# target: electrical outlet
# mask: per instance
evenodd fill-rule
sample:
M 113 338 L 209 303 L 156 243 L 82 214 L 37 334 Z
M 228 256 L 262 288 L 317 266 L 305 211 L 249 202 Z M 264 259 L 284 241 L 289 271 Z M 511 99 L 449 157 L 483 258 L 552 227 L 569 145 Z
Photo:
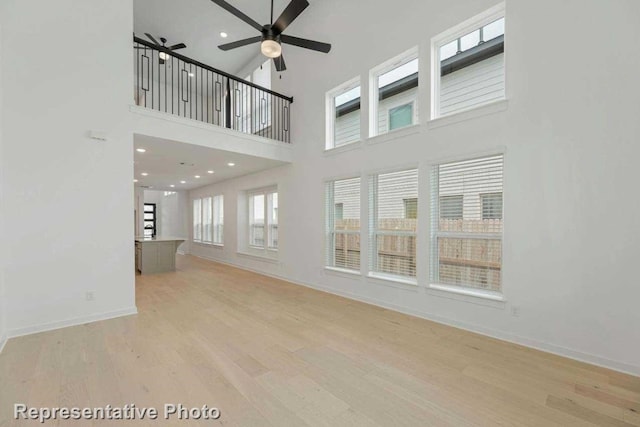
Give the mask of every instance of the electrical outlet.
M 520 315 L 520 307 L 518 306 L 511 306 L 511 312 L 512 316 L 517 317 L 521 316 Z
M 95 297 L 95 291 L 87 291 L 85 297 L 86 301 L 93 301 Z

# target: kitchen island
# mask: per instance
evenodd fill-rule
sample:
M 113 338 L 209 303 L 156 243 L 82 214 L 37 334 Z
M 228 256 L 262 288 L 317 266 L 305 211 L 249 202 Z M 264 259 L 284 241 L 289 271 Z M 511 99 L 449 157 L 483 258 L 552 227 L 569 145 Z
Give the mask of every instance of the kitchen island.
M 166 237 L 136 237 L 135 240 L 136 269 L 142 274 L 150 274 L 175 271 L 175 255 L 178 248 L 185 240 L 180 238 Z

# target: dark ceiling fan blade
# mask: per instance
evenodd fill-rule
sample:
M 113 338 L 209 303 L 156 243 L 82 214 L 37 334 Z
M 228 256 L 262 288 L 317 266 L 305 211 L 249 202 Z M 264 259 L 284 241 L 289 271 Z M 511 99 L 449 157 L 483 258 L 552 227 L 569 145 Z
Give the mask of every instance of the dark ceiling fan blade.
M 272 24 L 275 34 L 280 34 L 302 13 L 309 5 L 308 0 L 292 0 L 282 13 L 278 19 Z
M 147 33 L 144 34 L 151 40 L 151 41 L 157 45 L 161 45 L 160 44 L 151 34 Z
M 324 53 L 328 53 L 331 49 L 331 45 L 329 44 L 311 40 L 285 35 L 281 35 L 281 42 L 312 50 L 319 51 Z
M 242 20 L 256 29 L 262 32 L 263 26 L 258 23 L 247 15 L 240 11 L 230 4 L 223 0 L 210 0 L 214 3 L 218 5 L 226 10 L 238 18 Z
M 259 36 L 241 40 L 217 46 L 220 48 L 220 49 L 226 51 L 244 46 L 261 41 L 263 37 Z
M 167 48 L 169 49 L 172 50 L 182 49 L 188 47 L 183 43 L 180 43 L 173 45 Z
M 279 57 L 273 59 L 276 69 L 279 72 L 281 72 L 286 70 L 286 64 L 284 60 L 282 53 Z

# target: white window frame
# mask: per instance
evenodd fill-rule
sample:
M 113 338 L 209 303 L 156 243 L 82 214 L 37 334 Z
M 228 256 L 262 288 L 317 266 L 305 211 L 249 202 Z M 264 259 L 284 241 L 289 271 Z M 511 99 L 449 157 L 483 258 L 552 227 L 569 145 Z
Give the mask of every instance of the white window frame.
M 503 213 L 502 217 L 503 223 L 502 233 L 487 233 L 453 232 L 439 231 L 439 221 L 440 199 L 439 188 L 440 184 L 439 177 L 439 166 L 445 164 L 492 157 L 502 155 L 504 165 L 506 157 L 504 151 L 499 151 L 480 154 L 473 156 L 449 159 L 434 163 L 430 165 L 430 198 L 431 202 L 430 211 L 430 235 L 429 276 L 429 288 L 438 291 L 442 291 L 497 301 L 505 302 L 503 277 L 504 261 L 504 176 L 503 174 Z M 439 283 L 435 278 L 439 278 L 439 254 L 438 241 L 439 237 L 461 239 L 493 239 L 500 240 L 502 250 L 501 257 L 503 261 L 501 265 L 501 291 L 486 290 L 468 286 Z
M 336 117 L 335 98 L 359 86 L 361 91 L 361 102 L 362 102 L 362 84 L 360 76 L 358 76 L 340 85 L 326 93 L 325 100 L 326 107 L 325 110 L 326 120 L 325 118 L 326 126 L 325 151 L 327 151 L 349 145 L 361 141 L 362 132 L 360 130 L 358 138 L 348 142 L 338 147 L 335 146 L 335 123 Z M 360 128 L 362 125 L 362 115 L 360 118 Z M 362 114 L 362 104 L 361 105 L 360 114 Z
M 202 223 L 203 225 L 202 216 L 202 198 L 194 198 L 192 201 L 192 241 L 198 243 L 202 243 Z M 199 217 L 199 222 L 197 226 L 196 223 L 195 216 L 198 211 Z M 199 232 L 199 237 L 198 239 L 196 232 L 196 228 Z M 199 206 L 197 210 L 195 206 L 197 201 Z
M 447 117 L 478 108 L 507 99 L 506 84 L 506 65 L 505 68 L 505 96 L 503 99 L 493 100 L 466 109 L 443 115 L 440 114 L 441 63 L 440 58 L 440 47 L 445 45 L 469 33 L 487 25 L 499 19 L 506 17 L 506 7 L 505 3 L 501 3 L 473 17 L 432 38 L 431 45 L 431 120 Z
M 361 201 L 362 181 L 362 176 L 355 176 L 341 177 L 325 181 L 325 254 L 324 263 L 325 269 L 344 272 L 357 275 L 361 274 L 363 262 L 363 258 L 362 254 L 363 250 L 361 241 L 359 265 L 360 264 L 359 270 L 335 266 L 335 235 L 339 233 L 345 235 L 361 235 L 362 231 L 362 210 L 360 207 L 360 228 L 357 230 L 335 230 L 335 216 L 328 209 L 335 209 L 335 182 L 355 179 L 359 179 L 359 197 L 358 204 L 360 205 Z
M 270 247 L 269 243 L 271 239 L 271 230 L 269 220 L 269 204 L 268 200 L 270 194 L 278 194 L 278 211 L 280 208 L 280 198 L 277 186 L 272 186 L 263 188 L 248 190 L 247 193 L 247 214 L 246 243 L 249 253 L 263 256 L 272 257 L 278 253 L 278 247 Z M 252 215 L 251 208 L 251 198 L 260 195 L 264 196 L 264 242 L 263 246 L 253 245 L 251 241 L 251 219 Z M 279 212 L 278 214 L 278 227 L 279 225 Z
M 416 46 L 383 63 L 370 70 L 369 75 L 369 138 L 384 134 L 379 133 L 378 113 L 379 113 L 379 99 L 378 77 L 392 70 L 408 63 L 416 59 L 418 60 L 418 78 L 421 79 L 421 63 L 419 55 L 419 48 Z M 415 101 L 419 99 L 419 94 L 414 102 L 414 121 L 413 125 L 419 124 L 418 116 L 415 112 Z M 392 132 L 407 128 L 406 127 L 391 131 Z M 386 133 L 390 132 L 388 129 Z
M 203 195 L 203 196 L 192 199 L 192 241 L 199 244 L 206 245 L 223 246 L 223 238 L 221 242 L 217 242 L 215 236 L 215 217 L 214 213 L 215 199 L 218 197 L 224 197 L 221 195 Z M 211 240 L 207 239 L 205 235 L 205 203 L 208 199 L 211 207 Z M 200 207 L 200 211 L 199 215 L 200 219 L 199 229 L 200 239 L 196 239 L 196 227 L 194 215 L 195 215 L 195 203 L 198 202 Z M 224 222 L 221 225 L 223 226 Z
M 392 281 L 400 281 L 406 284 L 417 285 L 418 269 L 418 246 L 416 241 L 416 276 L 410 276 L 393 274 L 377 271 L 376 267 L 377 263 L 377 236 L 413 237 L 418 240 L 418 228 L 415 232 L 407 231 L 391 231 L 387 230 L 383 231 L 377 229 L 378 224 L 378 220 L 377 216 L 378 212 L 378 176 L 392 173 L 410 171 L 415 170 L 418 175 L 418 190 L 420 186 L 420 169 L 416 166 L 401 169 L 387 170 L 369 175 L 369 193 L 368 197 L 369 219 L 368 233 L 369 235 L 369 252 L 368 277 Z M 420 199 L 418 191 L 417 201 L 416 220 L 420 219 L 419 207 Z

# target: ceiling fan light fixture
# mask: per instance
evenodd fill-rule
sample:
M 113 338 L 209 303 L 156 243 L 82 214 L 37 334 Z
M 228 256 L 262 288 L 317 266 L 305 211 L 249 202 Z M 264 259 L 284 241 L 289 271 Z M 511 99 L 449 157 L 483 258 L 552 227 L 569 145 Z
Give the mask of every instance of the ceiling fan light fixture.
M 170 56 L 164 52 L 160 52 L 159 54 L 159 58 L 163 60 L 166 60 L 170 58 Z
M 264 56 L 271 58 L 275 58 L 279 57 L 282 53 L 282 49 L 281 45 L 276 40 L 267 39 L 262 41 L 261 46 L 261 51 Z

